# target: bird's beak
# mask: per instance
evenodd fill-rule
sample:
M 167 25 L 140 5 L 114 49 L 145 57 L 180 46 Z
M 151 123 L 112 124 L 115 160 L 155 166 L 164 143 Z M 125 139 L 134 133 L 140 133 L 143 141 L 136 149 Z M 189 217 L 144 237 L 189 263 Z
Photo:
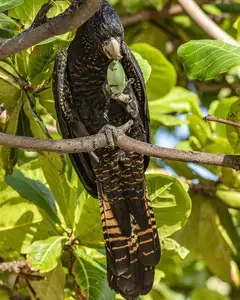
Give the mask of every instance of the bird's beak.
M 111 39 L 105 42 L 103 46 L 103 50 L 105 54 L 109 59 L 114 60 L 120 60 L 122 58 L 121 51 L 121 46 L 119 41 L 115 38 L 111 38 Z

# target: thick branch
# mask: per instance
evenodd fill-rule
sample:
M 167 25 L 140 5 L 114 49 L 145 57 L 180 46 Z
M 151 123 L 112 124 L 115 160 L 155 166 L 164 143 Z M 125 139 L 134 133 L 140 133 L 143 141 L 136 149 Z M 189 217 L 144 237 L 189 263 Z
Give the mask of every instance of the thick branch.
M 127 151 L 132 151 L 146 155 L 170 160 L 203 164 L 213 165 L 227 167 L 239 170 L 240 168 L 240 156 L 236 155 L 224 155 L 190 151 L 185 151 L 161 147 L 145 143 L 131 138 L 123 134 L 122 130 L 118 130 L 117 139 L 115 145 Z M 26 137 L 16 136 L 3 133 L 0 133 L 0 145 L 7 146 L 33 151 L 43 151 L 65 153 L 92 152 L 99 148 L 108 147 L 109 142 L 105 134 L 103 133 L 81 138 L 60 140 L 41 139 Z
M 194 0 L 178 0 L 178 1 L 181 6 L 185 11 L 202 29 L 211 37 L 218 40 L 222 40 L 231 44 L 239 45 L 238 44 L 236 40 L 235 40 L 229 35 L 224 31 L 206 15 L 196 3 Z
M 60 35 L 70 31 L 80 26 L 88 20 L 95 12 L 100 6 L 102 0 L 88 0 L 84 1 L 80 0 L 78 1 L 74 1 L 65 12 L 57 16 L 50 19 L 46 19 L 46 22 L 34 28 L 31 28 L 25 31 L 21 34 L 11 39 L 3 40 L 0 44 L 0 59 L 3 59 L 16 53 L 40 43 L 40 42 L 56 35 Z M 79 3 L 79 5 L 76 4 Z

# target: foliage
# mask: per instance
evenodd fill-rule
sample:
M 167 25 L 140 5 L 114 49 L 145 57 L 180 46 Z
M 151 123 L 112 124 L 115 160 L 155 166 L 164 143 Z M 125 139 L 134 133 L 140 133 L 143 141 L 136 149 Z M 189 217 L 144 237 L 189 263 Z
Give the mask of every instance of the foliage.
M 0 260 L 11 261 L 27 258 L 34 268 L 38 269 L 45 280 L 30 280 L 30 285 L 22 283 L 17 291 L 12 275 L 0 274 L 0 299 L 9 299 L 8 289 L 34 300 L 33 290 L 40 299 L 77 299 L 75 286 L 79 287 L 83 298 L 101 300 L 119 299 L 107 285 L 104 248 L 98 202 L 86 193 L 78 179 L 67 156 L 44 152 L 38 154 L 1 146 L 0 169 Z M 235 87 L 239 83 L 240 47 L 222 42 L 206 40 L 207 36 L 186 14 L 182 14 L 125 25 L 125 37 L 140 64 L 146 81 L 153 137 L 158 144 L 170 146 L 168 137 L 174 140 L 176 149 L 227 154 L 239 154 L 239 128 L 217 123 L 206 124 L 201 118 L 206 111 L 215 116 L 239 122 L 239 88 Z M 149 295 L 143 296 L 143 300 L 174 299 L 220 299 L 239 299 L 239 294 L 240 204 L 240 177 L 237 171 L 215 166 L 201 166 L 200 170 L 196 165 L 152 159 L 146 175 L 150 199 L 154 210 L 162 247 L 162 258 L 156 270 L 154 287 Z M 60 138 L 57 128 L 51 84 L 54 60 L 58 50 L 63 47 L 67 47 L 74 36 L 74 31 L 50 39 L 0 62 L 0 100 L 5 110 L 1 115 L 0 130 L 12 134 L 42 138 Z M 1 0 L 0 5 L 0 39 L 11 38 L 30 26 L 38 10 L 45 1 Z M 236 39 L 240 39 L 239 5 L 237 1 L 212 1 L 201 7 L 218 21 L 219 25 Z M 133 15 L 146 9 L 161 10 L 168 1 L 164 0 L 110 0 L 121 15 Z M 57 15 L 69 6 L 68 0 L 54 2 L 48 16 Z M 196 80 L 209 80 L 205 84 Z

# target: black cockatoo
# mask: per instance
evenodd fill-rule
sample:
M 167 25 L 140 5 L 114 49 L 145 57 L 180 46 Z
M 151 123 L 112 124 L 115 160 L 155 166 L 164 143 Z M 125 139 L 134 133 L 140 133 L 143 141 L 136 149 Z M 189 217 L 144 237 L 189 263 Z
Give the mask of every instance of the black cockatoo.
M 101 6 L 94 16 L 78 29 L 75 37 L 68 49 L 63 49 L 57 54 L 53 78 L 53 87 L 56 111 L 61 132 L 63 138 L 75 138 L 95 134 L 107 125 L 120 126 L 132 119 L 134 123 L 127 134 L 131 137 L 145 142 L 149 142 L 149 117 L 145 83 L 137 61 L 124 41 L 124 29 L 116 12 L 107 1 L 103 0 Z M 106 250 L 108 277 L 110 287 L 127 299 L 134 299 L 139 295 L 147 294 L 152 287 L 154 276 L 154 269 L 160 258 L 160 244 L 153 212 L 147 194 L 147 189 L 144 174 L 149 162 L 148 157 L 132 152 L 127 152 L 116 147 L 96 150 L 92 153 L 80 153 L 70 155 L 72 163 L 82 183 L 89 194 L 99 199 L 102 224 Z M 127 80 L 131 80 L 131 84 L 126 86 L 126 93 L 130 94 L 131 101 L 127 110 L 127 104 L 113 99 L 109 102 L 106 85 L 108 65 L 114 60 L 118 60 L 123 66 Z M 106 103 L 108 103 L 107 112 L 106 118 Z

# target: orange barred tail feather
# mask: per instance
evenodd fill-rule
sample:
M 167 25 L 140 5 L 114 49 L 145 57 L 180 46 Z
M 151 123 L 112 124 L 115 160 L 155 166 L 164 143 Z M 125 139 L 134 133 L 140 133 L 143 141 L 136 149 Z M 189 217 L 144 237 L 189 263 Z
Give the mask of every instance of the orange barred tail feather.
M 134 217 L 131 215 L 129 235 L 123 235 L 118 223 L 115 218 L 111 207 L 114 206 L 114 202 L 110 202 L 105 196 L 100 202 L 101 214 L 106 250 L 108 273 L 108 279 L 110 287 L 120 294 L 126 299 L 131 300 L 135 299 L 140 295 L 144 295 L 149 293 L 152 287 L 154 279 L 154 269 L 160 258 L 160 244 L 153 213 L 148 199 L 145 200 L 145 213 L 148 219 L 148 228 L 141 228 Z M 125 205 L 127 205 L 127 201 L 125 201 Z
M 129 268 L 130 261 L 129 244 L 130 237 L 122 235 L 120 228 L 117 221 L 114 216 L 108 200 L 105 198 L 104 200 L 100 200 L 100 209 L 104 238 L 108 265 L 111 271 L 115 276 L 119 276 L 127 272 Z
M 120 294 L 126 299 L 135 299 L 140 295 L 145 295 L 151 290 L 154 279 L 154 273 L 155 265 L 160 261 L 160 244 L 156 224 L 150 202 L 147 196 L 147 191 L 144 173 L 144 165 L 143 156 L 135 153 L 125 153 L 124 159 L 119 160 L 119 149 L 108 150 L 101 151 L 102 163 L 94 170 L 97 178 L 97 185 L 100 202 L 101 217 L 103 229 L 107 259 L 108 279 L 110 287 Z

